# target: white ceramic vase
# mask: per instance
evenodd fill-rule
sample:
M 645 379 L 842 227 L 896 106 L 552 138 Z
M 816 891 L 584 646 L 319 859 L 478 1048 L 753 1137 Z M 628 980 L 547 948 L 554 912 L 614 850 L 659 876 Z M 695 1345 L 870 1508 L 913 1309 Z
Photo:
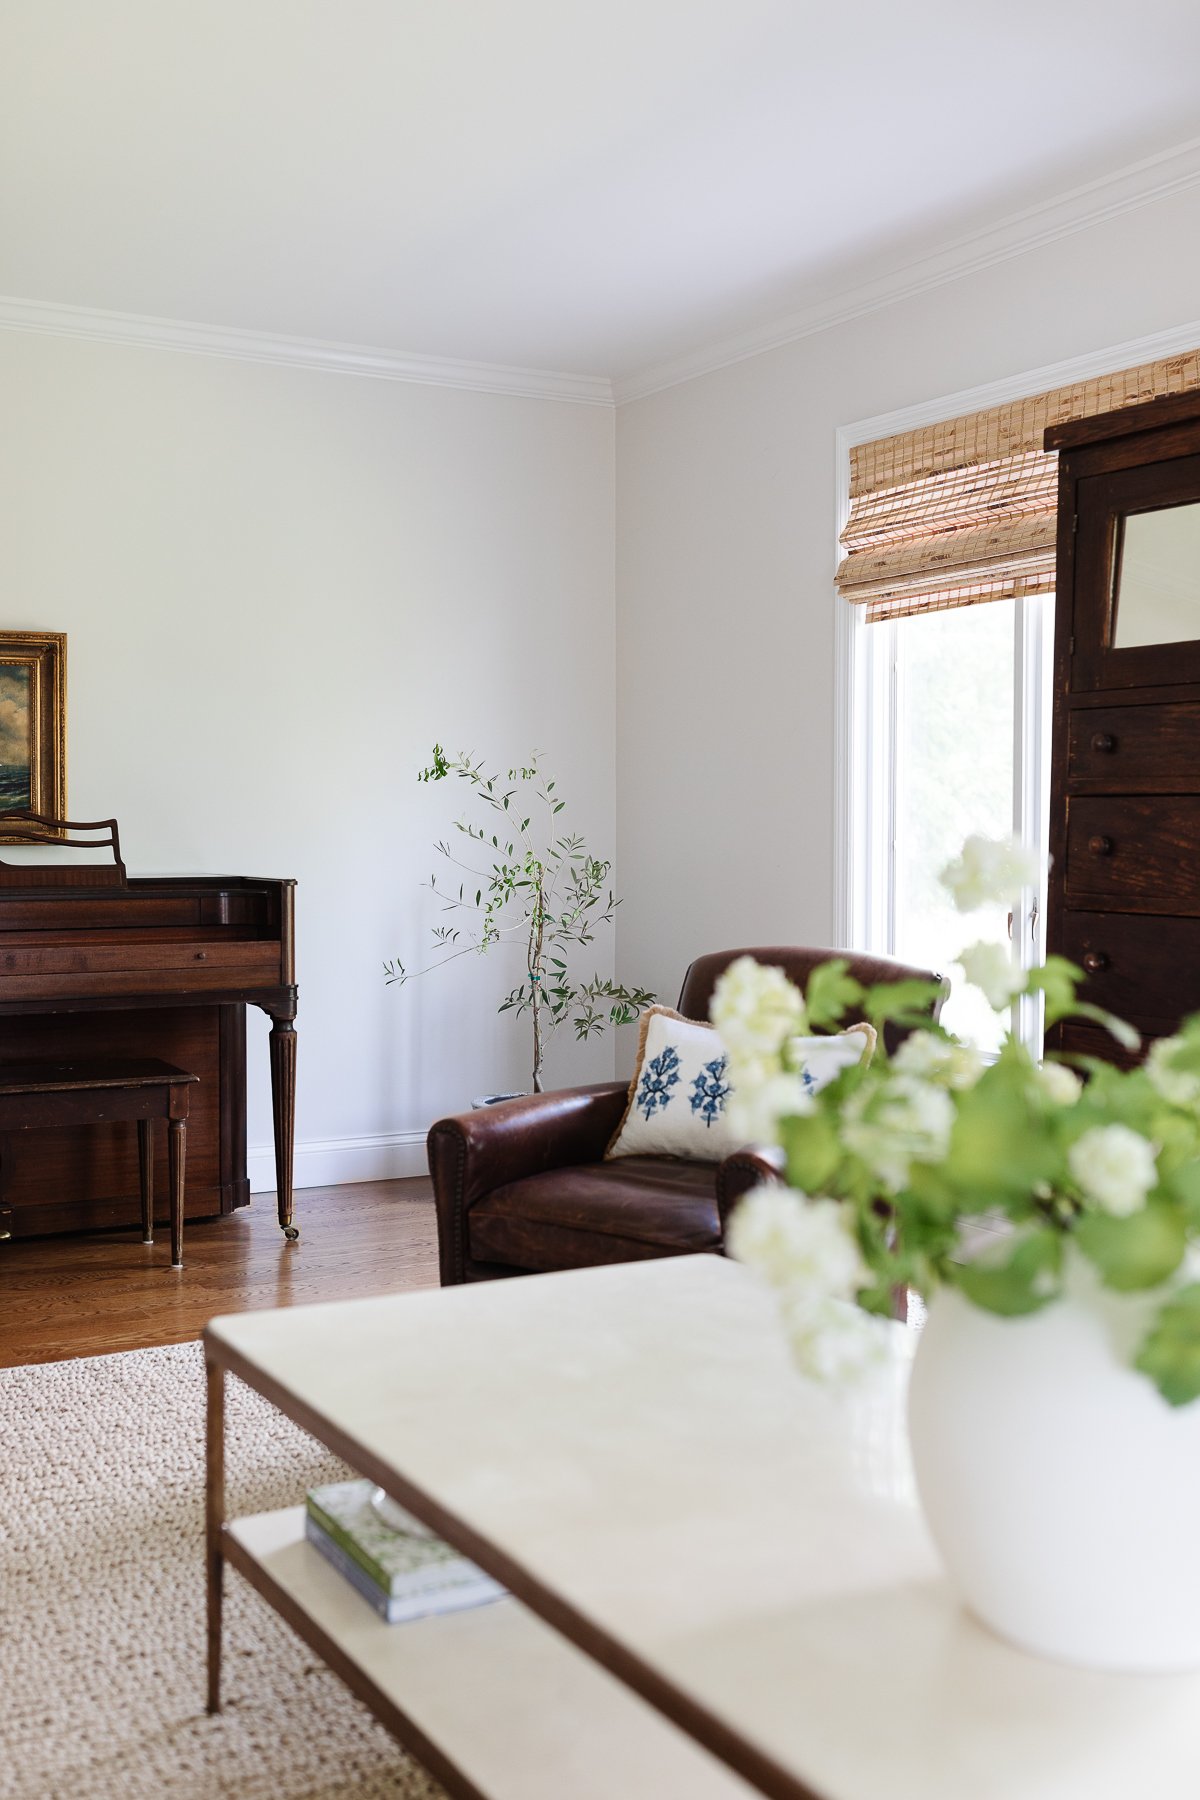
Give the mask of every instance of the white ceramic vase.
M 1161 1297 L 1119 1296 L 1102 1289 L 1080 1257 L 1068 1263 L 1065 1297 L 1035 1315 L 1007 1320 L 982 1311 L 950 1288 L 935 1295 L 915 1356 L 910 1392 L 909 1425 L 916 1480 L 925 1516 L 952 1581 L 975 1614 L 996 1632 L 1028 1651 L 1089 1668 L 1148 1673 L 1200 1668 L 1200 1402 L 1173 1409 L 1129 1362 Z

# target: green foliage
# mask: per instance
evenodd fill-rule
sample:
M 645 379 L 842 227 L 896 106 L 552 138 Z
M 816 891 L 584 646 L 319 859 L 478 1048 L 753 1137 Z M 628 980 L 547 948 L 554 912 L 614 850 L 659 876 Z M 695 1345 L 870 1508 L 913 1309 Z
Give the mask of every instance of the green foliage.
M 1094 1212 L 1082 1212 L 1075 1223 L 1074 1242 L 1095 1266 L 1105 1285 L 1117 1291 L 1134 1291 L 1160 1285 L 1179 1268 L 1187 1244 L 1186 1222 L 1181 1208 L 1166 1199 L 1150 1199 L 1139 1211 L 1122 1218 Z
M 1003 1317 L 1021 1317 L 1051 1304 L 1062 1292 L 1065 1259 L 1072 1247 L 1114 1293 L 1159 1293 L 1162 1305 L 1136 1363 L 1175 1405 L 1200 1396 L 1200 1285 L 1179 1287 L 1189 1242 L 1200 1238 L 1200 1015 L 1147 1066 L 1124 1069 L 1098 1059 L 1082 1059 L 1084 1085 L 1050 1059 L 1046 1070 L 1010 1035 L 993 1062 L 961 1062 L 964 1052 L 930 1017 L 937 990 L 917 981 L 861 989 L 839 959 L 813 975 L 807 994 L 808 1017 L 820 1029 L 866 1017 L 879 1028 L 893 1020 L 912 1033 L 896 1059 L 889 1059 L 881 1039 L 871 1066 L 846 1069 L 804 1110 L 777 1121 L 789 1185 L 805 1194 L 831 1196 L 845 1202 L 867 1271 L 856 1297 L 867 1311 L 888 1314 L 896 1291 L 907 1286 L 927 1295 L 941 1282 L 955 1286 L 974 1304 Z M 1063 958 L 1030 972 L 1026 992 L 1042 991 L 1050 1017 L 1098 1017 L 1123 1043 L 1130 1040 L 1123 1024 L 1074 1000 L 1080 972 Z M 967 1257 L 961 1248 L 963 1223 L 982 1214 L 994 1215 L 1007 1231 L 986 1255 Z
M 439 782 L 453 777 L 467 783 L 485 822 L 462 817 L 453 828 L 482 854 L 483 868 L 459 858 L 448 839 L 436 843 L 437 852 L 465 879 L 444 881 L 432 874 L 428 884 L 446 912 L 462 917 L 462 924 L 437 926 L 432 933 L 436 950 L 448 952 L 421 970 L 410 972 L 398 958 L 384 963 L 385 983 L 400 985 L 467 952 L 484 953 L 497 944 L 518 943 L 524 947 L 525 975 L 500 1001 L 497 1011 L 530 1017 L 532 1028 L 532 1087 L 539 1092 L 546 1044 L 556 1027 L 569 1021 L 579 1042 L 602 1033 L 608 1026 L 631 1023 L 656 996 L 641 987 L 626 988 L 597 973 L 584 980 L 569 971 L 570 951 L 591 945 L 598 928 L 611 925 L 619 902 L 609 882 L 611 862 L 594 857 L 579 834 L 557 835 L 556 820 L 565 807 L 553 780 L 544 779 L 536 753 L 527 765 L 494 772 L 465 752 L 451 758 L 435 743 L 431 764 L 417 773 L 420 783 Z
M 996 1063 L 986 1069 L 976 1085 L 959 1094 L 947 1153 L 939 1171 L 953 1191 L 960 1211 L 966 1215 L 999 1207 L 1019 1217 L 1025 1216 L 1033 1189 L 1058 1174 L 1061 1163 L 1052 1128 L 1035 1103 L 1025 1053 L 1010 1041 Z
M 942 991 L 939 984 L 915 979 L 898 981 L 881 983 L 861 991 L 862 1007 L 865 1018 L 880 1031 L 885 1023 L 892 1021 L 902 1025 L 930 1029 L 930 1014 Z
M 817 1031 L 828 1031 L 846 1017 L 854 1006 L 862 1002 L 865 992 L 861 984 L 847 973 L 848 965 L 847 960 L 837 958 L 818 965 L 809 978 L 805 999 L 806 1011 L 810 1025 Z
M 1170 1404 L 1180 1407 L 1200 1397 L 1200 1283 L 1191 1283 L 1176 1290 L 1159 1312 L 1135 1359 L 1135 1366 L 1152 1380 Z
M 1030 971 L 1026 990 L 1031 993 L 1041 990 L 1045 997 L 1045 1022 L 1047 1029 L 1076 1010 L 1076 989 L 1083 976 L 1083 970 L 1062 956 L 1049 955 L 1041 967 Z
M 789 1184 L 801 1192 L 820 1194 L 836 1190 L 833 1178 L 843 1160 L 842 1146 L 835 1119 L 826 1111 L 817 1110 L 810 1113 L 786 1118 L 780 1123 Z
M 811 975 L 804 1004 L 813 1029 L 828 1030 L 865 1018 L 880 1034 L 871 1064 L 856 1063 L 816 1089 L 797 1067 L 798 997 L 781 990 L 781 971 L 735 964 L 714 996 L 714 1020 L 726 1032 L 730 1081 L 747 1118 L 782 1148 L 788 1185 L 817 1203 L 801 1221 L 766 1196 L 747 1198 L 751 1218 L 737 1248 L 785 1293 L 802 1367 L 824 1367 L 812 1341 L 824 1301 L 855 1299 L 866 1312 L 889 1314 L 898 1289 L 929 1295 L 942 1283 L 996 1316 L 1019 1319 L 1076 1292 L 1076 1281 L 1141 1299 L 1136 1311 L 1153 1317 L 1135 1363 L 1174 1405 L 1200 1398 L 1200 1252 L 1200 1013 L 1151 1046 L 1140 1066 L 1122 1068 L 1095 1056 L 1036 1057 L 1008 1031 L 994 1058 L 956 1041 L 934 1020 L 941 987 L 913 979 L 864 987 L 851 977 L 846 959 L 834 959 Z M 1083 971 L 1061 956 L 1023 972 L 1000 944 L 989 937 L 961 952 L 963 972 L 1001 1018 L 1015 997 L 1042 997 L 1047 1027 L 1075 1018 L 1100 1025 L 1134 1059 L 1142 1047 L 1136 1030 L 1078 995 Z M 960 912 L 1014 904 L 1036 877 L 1036 862 L 1021 845 L 972 835 L 941 877 Z M 885 1025 L 904 1039 L 889 1056 Z M 843 1339 L 831 1351 L 834 1364 L 849 1352 Z M 988 1249 L 977 1255 L 984 1225 Z
M 1043 1227 L 1019 1236 L 1005 1246 L 1004 1253 L 994 1259 L 983 1257 L 969 1263 L 948 1266 L 951 1280 L 973 1303 L 1000 1316 L 1017 1317 L 1038 1311 L 1058 1297 L 1063 1259 L 1063 1238 L 1054 1229 Z

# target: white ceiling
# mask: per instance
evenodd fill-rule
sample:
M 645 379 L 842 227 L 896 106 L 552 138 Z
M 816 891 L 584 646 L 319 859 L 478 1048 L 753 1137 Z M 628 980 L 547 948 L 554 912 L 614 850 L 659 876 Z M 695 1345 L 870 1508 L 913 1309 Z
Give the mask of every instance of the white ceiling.
M 437 356 L 622 377 L 881 273 L 959 236 L 1200 133 L 1200 7 L 1195 0 L 918 0 L 497 0 L 0 0 L 0 294 Z

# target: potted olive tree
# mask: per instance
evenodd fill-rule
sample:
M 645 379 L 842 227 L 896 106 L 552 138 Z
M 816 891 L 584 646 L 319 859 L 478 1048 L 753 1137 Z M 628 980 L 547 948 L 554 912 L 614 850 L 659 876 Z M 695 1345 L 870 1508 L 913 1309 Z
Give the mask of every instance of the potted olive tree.
M 612 924 L 618 901 L 608 882 L 612 862 L 594 857 L 580 835 L 561 831 L 558 821 L 565 805 L 534 754 L 528 766 L 493 772 L 467 753 L 448 758 L 440 745 L 434 745 L 432 764 L 418 773 L 424 784 L 454 777 L 468 784 L 478 818 L 461 817 L 453 827 L 465 842 L 438 841 L 436 848 L 453 873 L 441 881 L 433 873 L 428 884 L 451 919 L 433 929 L 434 957 L 424 968 L 411 971 L 398 959 L 384 963 L 386 983 L 401 985 L 462 955 L 486 953 L 501 944 L 516 943 L 524 947 L 524 976 L 501 1000 L 497 1011 L 529 1016 L 531 1028 L 531 1087 L 540 1093 L 546 1048 L 556 1028 L 569 1021 L 579 1042 L 601 1034 L 607 1026 L 631 1023 L 656 997 L 646 989 L 626 987 L 596 973 L 584 978 L 572 971 L 571 959 L 593 942 L 596 929 Z

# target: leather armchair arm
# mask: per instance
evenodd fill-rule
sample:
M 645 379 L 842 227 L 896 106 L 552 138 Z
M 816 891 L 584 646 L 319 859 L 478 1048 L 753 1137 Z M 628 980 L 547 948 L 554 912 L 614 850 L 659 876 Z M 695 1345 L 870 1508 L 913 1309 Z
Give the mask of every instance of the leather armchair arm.
M 441 1283 L 448 1286 L 465 1280 L 466 1239 L 465 1216 L 470 1206 L 496 1188 L 542 1171 L 599 1161 L 622 1117 L 628 1097 L 628 1082 L 613 1082 L 525 1096 L 437 1121 L 428 1132 L 427 1151 L 437 1210 Z
M 759 1183 L 784 1180 L 784 1153 L 778 1146 L 746 1146 L 727 1157 L 717 1166 L 716 1195 L 719 1215 L 723 1231 L 736 1202 Z

